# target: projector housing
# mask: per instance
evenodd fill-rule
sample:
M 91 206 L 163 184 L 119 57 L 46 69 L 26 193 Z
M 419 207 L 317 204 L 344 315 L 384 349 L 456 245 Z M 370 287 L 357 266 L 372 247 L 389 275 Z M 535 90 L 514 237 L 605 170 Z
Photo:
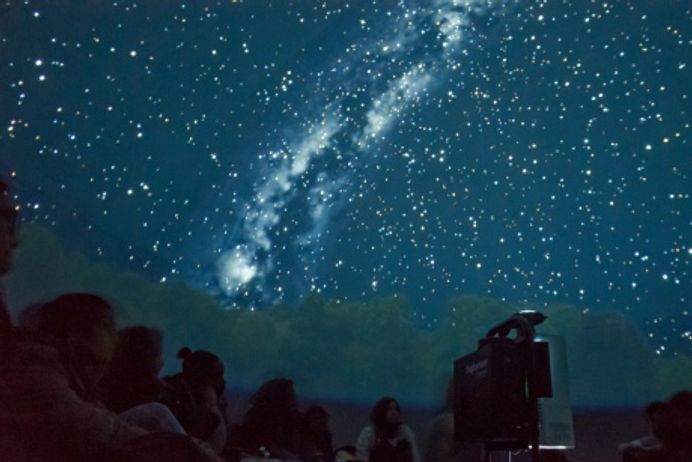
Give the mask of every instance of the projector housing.
M 462 442 L 485 442 L 490 449 L 519 449 L 528 447 L 531 434 L 531 402 L 529 398 L 529 389 L 528 372 L 530 368 L 527 352 L 533 355 L 534 385 L 535 397 L 550 397 L 551 393 L 549 350 L 547 342 L 533 342 L 530 349 L 507 337 L 486 337 L 480 341 L 478 350 L 454 361 L 454 428 L 456 440 Z

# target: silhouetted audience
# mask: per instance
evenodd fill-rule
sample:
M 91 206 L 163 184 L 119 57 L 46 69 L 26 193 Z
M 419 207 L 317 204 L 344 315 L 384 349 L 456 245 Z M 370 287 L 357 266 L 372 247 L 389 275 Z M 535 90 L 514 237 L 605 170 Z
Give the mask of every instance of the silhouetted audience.
M 351 445 L 346 445 L 338 448 L 334 451 L 333 458 L 333 462 L 351 462 L 358 461 L 357 456 L 357 451 L 355 446 Z
M 646 451 L 657 450 L 661 449 L 662 445 L 661 436 L 661 425 L 663 424 L 665 416 L 668 412 L 668 405 L 660 400 L 649 404 L 645 407 L 644 414 L 648 422 L 651 429 L 651 433 L 642 437 L 625 444 L 620 448 L 623 453 L 642 450 Z
M 425 441 L 424 454 L 424 462 L 450 462 L 454 461 L 459 449 L 459 444 L 454 441 L 454 417 L 451 409 L 446 409 L 436 415 L 430 423 Z
M 620 446 L 623 456 L 623 462 L 692 462 L 692 391 L 683 391 L 676 394 L 666 402 L 653 402 L 646 407 L 644 412 L 651 428 L 651 434 Z
M 678 462 L 688 462 L 692 461 L 692 391 L 686 390 L 677 393 L 670 398 L 669 403 L 669 411 L 665 416 L 662 426 L 661 435 L 664 453 L 669 461 Z
M 393 397 L 383 397 L 376 403 L 371 412 L 370 417 L 371 424 L 363 428 L 358 437 L 356 445 L 358 458 L 366 462 L 421 462 L 414 433 L 408 426 L 403 423 L 399 404 Z
M 119 417 L 96 404 L 95 397 L 96 384 L 109 366 L 115 343 L 115 325 L 110 305 L 98 296 L 87 294 L 67 294 L 42 306 L 39 327 L 40 343 L 22 343 L 18 344 L 0 384 L 0 453 L 8 460 L 80 460 L 144 434 L 144 430 L 127 425 Z
M 18 210 L 10 198 L 9 187 L 7 183 L 0 179 L 0 279 L 12 269 L 14 249 L 18 246 L 18 229 L 19 223 Z M 13 342 L 14 334 L 9 312 L 5 304 L 5 299 L 4 288 L 0 285 L 0 368 L 10 354 L 10 350 Z
M 156 443 L 145 429 L 129 424 L 128 421 L 145 421 L 149 418 L 160 419 L 168 412 L 164 406 L 157 404 L 152 409 L 146 407 L 125 417 L 116 415 L 97 402 L 98 383 L 110 365 L 116 341 L 115 326 L 112 309 L 109 303 L 96 295 L 75 293 L 61 296 L 43 305 L 39 311 L 36 337 L 18 340 L 0 381 L 0 452 L 5 460 L 20 461 L 71 461 L 101 460 L 131 445 L 147 443 L 152 455 L 156 453 Z M 212 453 L 195 445 L 196 458 L 211 461 L 216 460 Z M 164 421 L 156 422 L 157 428 L 166 429 Z M 181 433 L 173 438 L 189 438 Z M 148 460 L 167 460 L 160 458 Z M 163 454 L 165 448 L 159 448 Z
M 447 385 L 445 393 L 444 406 L 440 412 L 433 418 L 428 427 L 425 440 L 424 453 L 424 462 L 449 462 L 460 460 L 458 456 L 462 445 L 454 440 L 453 389 L 453 382 L 450 380 Z
M 201 452 L 198 445 L 190 438 L 184 434 L 166 433 L 156 432 L 128 441 L 120 447 L 95 459 L 99 462 L 208 462 L 212 460 L 222 462 L 222 459 L 210 458 L 209 454 Z
M 163 383 L 158 376 L 163 364 L 162 353 L 162 335 L 158 330 L 142 326 L 136 326 L 118 330 L 118 340 L 110 369 L 100 384 L 104 404 L 112 411 L 119 413 L 144 403 L 158 402 L 162 399 Z
M 207 351 L 201 350 L 193 351 L 188 348 L 182 348 L 178 354 L 178 358 L 182 360 L 182 372 L 175 375 L 163 378 L 165 384 L 161 401 L 170 408 L 188 434 L 208 443 L 217 453 L 221 453 L 226 446 L 227 434 L 227 428 L 225 420 L 225 403 L 223 396 L 225 388 L 224 367 L 219 357 Z
M 299 436 L 298 431 L 300 419 L 292 380 L 285 378 L 276 378 L 264 383 L 252 397 L 250 409 L 246 412 L 242 425 L 238 427 L 236 436 L 237 440 L 236 445 L 242 448 L 246 453 L 285 459 L 298 459 Z
M 322 406 L 312 406 L 305 411 L 302 420 L 300 436 L 300 446 L 299 453 L 302 461 L 311 462 L 329 462 L 333 452 L 332 436 L 329 427 L 329 417 L 327 412 Z

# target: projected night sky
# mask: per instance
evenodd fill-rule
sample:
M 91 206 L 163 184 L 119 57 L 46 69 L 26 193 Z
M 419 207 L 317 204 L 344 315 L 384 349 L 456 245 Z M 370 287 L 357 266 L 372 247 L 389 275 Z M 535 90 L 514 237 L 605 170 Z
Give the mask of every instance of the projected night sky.
M 587 310 L 620 310 L 646 330 L 660 354 L 691 351 L 692 233 L 690 122 L 692 67 L 692 10 L 686 1 L 482 1 L 478 0 L 380 1 L 174 1 L 6 2 L 0 9 L 0 144 L 2 175 L 11 177 L 25 219 L 50 227 L 66 242 L 88 254 L 146 274 L 161 281 L 182 280 L 213 293 L 230 307 L 265 307 L 280 302 L 292 303 L 311 291 L 344 300 L 398 294 L 409 298 L 421 322 L 435 326 L 447 299 L 458 293 L 475 293 L 528 304 L 570 303 Z

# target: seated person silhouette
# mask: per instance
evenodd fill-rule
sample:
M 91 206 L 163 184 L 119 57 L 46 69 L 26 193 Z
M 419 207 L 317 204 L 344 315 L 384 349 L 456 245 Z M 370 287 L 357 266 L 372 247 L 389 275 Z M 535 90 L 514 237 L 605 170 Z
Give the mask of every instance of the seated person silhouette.
M 147 448 L 154 449 L 147 461 L 181 460 L 178 453 L 171 455 L 171 448 L 183 446 L 191 450 L 195 456 L 186 460 L 217 460 L 209 450 L 196 446 L 185 434 L 167 434 L 165 445 L 150 435 L 161 435 L 127 423 L 126 419 L 109 411 L 97 401 L 98 383 L 109 368 L 115 346 L 115 324 L 111 305 L 101 297 L 84 293 L 74 293 L 61 296 L 43 305 L 39 310 L 36 337 L 18 340 L 0 378 L 0 452 L 4 460 L 69 462 L 107 459 L 108 455 L 127 450 L 134 454 Z M 180 442 L 177 446 L 169 441 Z
M 362 429 L 356 444 L 358 458 L 366 462 L 420 462 L 421 460 L 417 447 L 415 436 L 410 428 L 402 422 L 399 404 L 393 397 L 383 397 L 374 405 L 370 416 L 371 424 Z

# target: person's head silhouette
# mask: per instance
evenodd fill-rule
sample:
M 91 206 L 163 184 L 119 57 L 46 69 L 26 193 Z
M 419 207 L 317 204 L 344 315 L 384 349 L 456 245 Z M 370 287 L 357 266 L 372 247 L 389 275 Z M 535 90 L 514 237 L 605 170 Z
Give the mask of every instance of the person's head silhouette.
M 14 250 L 18 245 L 18 227 L 19 223 L 18 212 L 18 208 L 14 205 L 9 192 L 9 186 L 0 178 L 0 277 L 8 272 L 12 267 Z
M 69 293 L 44 304 L 39 315 L 39 330 L 42 337 L 57 348 L 65 365 L 70 370 L 81 389 L 88 395 L 94 393 L 97 384 L 108 370 L 115 348 L 117 338 L 112 306 L 105 300 L 97 295 L 82 293 Z

